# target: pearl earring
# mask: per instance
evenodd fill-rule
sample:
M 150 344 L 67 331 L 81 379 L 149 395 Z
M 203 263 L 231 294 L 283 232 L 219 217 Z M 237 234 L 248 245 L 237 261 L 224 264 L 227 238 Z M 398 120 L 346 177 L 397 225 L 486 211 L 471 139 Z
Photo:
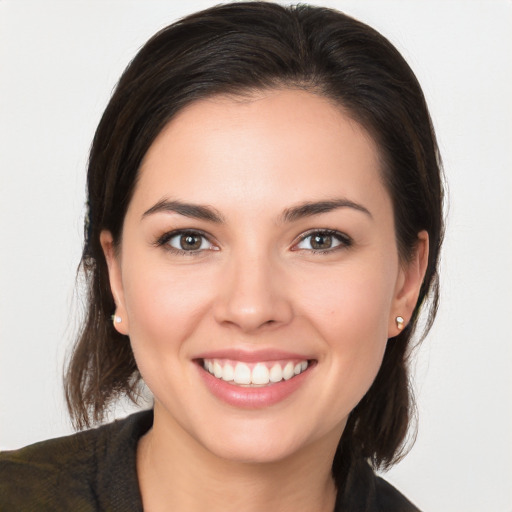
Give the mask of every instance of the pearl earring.
M 116 315 L 112 315 L 112 321 L 114 326 L 122 322 L 122 318 L 121 317 Z
M 404 318 L 401 316 L 397 316 L 396 319 L 395 318 L 397 328 L 401 331 L 404 327 Z

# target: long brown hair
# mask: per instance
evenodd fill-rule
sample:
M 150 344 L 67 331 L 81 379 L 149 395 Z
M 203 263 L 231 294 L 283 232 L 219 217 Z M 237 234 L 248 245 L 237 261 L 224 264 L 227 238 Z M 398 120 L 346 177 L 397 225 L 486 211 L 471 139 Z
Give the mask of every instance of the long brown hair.
M 422 306 L 428 307 L 424 332 L 430 328 L 438 303 L 438 260 L 443 231 L 441 166 L 435 135 L 421 88 L 409 66 L 389 41 L 370 27 L 335 10 L 304 5 L 287 7 L 265 2 L 243 2 L 217 6 L 184 18 L 159 32 L 146 43 L 124 72 L 102 117 L 91 148 L 87 180 L 89 209 L 81 267 L 88 286 L 87 315 L 70 360 L 65 380 L 67 403 L 77 426 L 82 427 L 102 420 L 107 406 L 122 394 L 135 400 L 140 377 L 128 339 L 113 328 L 111 320 L 115 307 L 109 284 L 107 266 L 100 243 L 100 232 L 107 229 L 112 233 L 115 243 L 119 243 L 125 214 L 137 182 L 138 169 L 145 154 L 158 134 L 180 109 L 196 100 L 218 94 L 242 94 L 251 90 L 281 87 L 298 87 L 333 100 L 366 129 L 378 144 L 384 181 L 392 199 L 399 256 L 406 261 L 414 249 L 420 230 L 429 232 L 429 258 L 427 271 L 411 321 L 405 329 L 388 344 L 380 370 L 371 388 L 350 415 L 333 464 L 333 472 L 341 478 L 355 456 L 370 459 L 375 467 L 388 467 L 400 457 L 413 410 L 408 368 L 411 339 Z

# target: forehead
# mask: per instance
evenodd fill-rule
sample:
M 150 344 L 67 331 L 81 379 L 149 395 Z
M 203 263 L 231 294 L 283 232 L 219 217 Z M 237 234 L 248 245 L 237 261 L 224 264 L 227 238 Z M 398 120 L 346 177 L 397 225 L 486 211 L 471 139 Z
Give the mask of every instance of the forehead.
M 184 196 L 189 200 L 208 202 L 214 200 L 230 202 L 238 195 L 246 195 L 245 200 L 268 200 L 270 194 L 292 202 L 302 200 L 308 194 L 320 199 L 333 194 L 333 187 L 337 187 L 336 193 L 356 196 L 375 187 L 381 187 L 379 156 L 375 143 L 365 130 L 339 107 L 326 98 L 301 90 L 272 90 L 241 97 L 219 96 L 194 102 L 177 114 L 157 137 L 144 158 L 135 195 L 142 194 L 152 201 L 166 194 Z

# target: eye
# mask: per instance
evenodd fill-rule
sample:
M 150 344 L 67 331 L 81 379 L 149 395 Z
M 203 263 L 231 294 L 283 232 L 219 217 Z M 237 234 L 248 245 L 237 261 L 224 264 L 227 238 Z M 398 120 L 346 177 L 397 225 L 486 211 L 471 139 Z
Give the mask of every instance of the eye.
M 157 245 L 165 246 L 174 251 L 180 253 L 193 253 L 205 250 L 215 250 L 215 247 L 203 233 L 196 231 L 189 230 L 185 231 L 176 231 L 165 234 L 158 240 Z
M 349 247 L 352 243 L 350 237 L 340 232 L 332 230 L 317 230 L 301 235 L 301 240 L 294 246 L 293 250 L 309 250 L 315 252 L 328 252 L 345 247 Z

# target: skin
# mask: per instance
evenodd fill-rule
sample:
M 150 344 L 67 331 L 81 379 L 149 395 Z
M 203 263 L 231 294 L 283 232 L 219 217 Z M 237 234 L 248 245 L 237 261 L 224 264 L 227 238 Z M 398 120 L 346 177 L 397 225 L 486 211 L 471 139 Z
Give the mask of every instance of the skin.
M 417 249 L 406 265 L 397 252 L 391 199 L 381 180 L 377 147 L 364 129 L 328 100 L 301 90 L 271 90 L 243 98 L 217 97 L 196 102 L 179 113 L 158 136 L 141 164 L 140 177 L 126 215 L 120 246 L 115 250 L 110 232 L 102 232 L 101 240 L 109 266 L 111 285 L 121 322 L 115 328 L 129 336 L 140 372 L 156 398 L 154 426 L 138 445 L 138 474 L 145 509 L 152 510 L 198 511 L 203 510 L 332 510 L 336 494 L 329 469 L 348 415 L 369 388 L 378 371 L 388 339 L 399 334 L 395 319 L 398 314 L 408 321 L 415 305 L 427 262 L 428 235 L 419 232 Z M 206 351 L 229 348 L 244 350 L 277 349 L 303 354 L 315 362 L 298 389 L 283 401 L 268 407 L 252 409 L 234 407 L 213 396 L 202 380 L 196 358 Z M 163 199 L 210 207 L 223 221 L 218 223 L 165 210 L 144 214 Z M 159 246 L 162 235 L 177 229 L 194 229 L 205 233 L 200 250 L 186 254 L 173 252 L 171 245 L 180 248 L 178 236 Z M 354 205 L 285 220 L 282 213 L 306 202 L 334 200 L 348 200 Z M 312 250 L 311 239 L 300 236 L 323 228 L 343 234 L 330 239 L 333 248 L 320 253 Z

